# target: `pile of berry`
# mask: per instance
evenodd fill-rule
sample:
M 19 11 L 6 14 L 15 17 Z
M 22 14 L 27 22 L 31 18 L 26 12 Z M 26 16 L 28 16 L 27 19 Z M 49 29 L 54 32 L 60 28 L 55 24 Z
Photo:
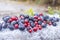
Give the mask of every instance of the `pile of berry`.
M 16 16 L 11 16 L 13 17 L 7 16 L 6 16 L 2 18 L 4 22 L 2 23 L 0 23 L 0 29 L 1 31 L 3 27 L 3 29 L 9 28 L 11 30 L 18 29 L 22 31 L 24 31 L 26 29 L 29 33 L 34 32 L 38 31 L 36 30 L 41 30 L 42 28 L 46 28 L 48 26 L 46 25 L 51 25 L 56 26 L 58 24 L 55 22 L 59 22 L 59 18 L 51 17 L 47 16 L 49 15 L 44 15 L 41 13 L 39 14 L 34 14 L 34 16 L 24 15 L 25 14 L 20 14 L 19 18 Z

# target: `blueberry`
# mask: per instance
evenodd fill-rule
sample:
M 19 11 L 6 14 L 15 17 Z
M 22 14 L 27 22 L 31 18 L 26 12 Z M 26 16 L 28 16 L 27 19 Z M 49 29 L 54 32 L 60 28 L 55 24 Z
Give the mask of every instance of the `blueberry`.
M 21 20 L 22 23 L 24 23 L 24 20 Z
M 2 28 L 5 28 L 3 29 L 7 28 L 7 23 L 3 22 L 2 24 Z
M 59 22 L 59 18 L 55 18 L 57 19 L 57 22 Z
M 3 17 L 3 19 L 6 23 L 10 18 L 10 16 L 7 16 Z
M 28 27 L 27 30 L 30 30 L 31 28 L 32 27 Z
M 56 26 L 58 24 L 54 23 L 53 22 L 53 26 Z
M 29 23 L 30 23 L 34 22 L 30 20 Z
M 42 21 L 38 21 L 38 24 L 41 25 L 42 23 Z
M 22 25 L 22 22 L 20 21 L 17 23 L 20 25 Z
M 19 25 L 19 30 L 24 31 L 25 29 L 24 25 L 19 24 L 21 25 Z
M 56 22 L 59 22 L 59 19 L 57 18 L 52 19 Z
M 36 25 L 32 22 L 30 23 L 32 28 Z
M 11 25 L 17 24 L 19 22 L 15 21 L 13 21 L 12 20 Z
M 54 19 L 50 17 L 49 20 L 50 21 L 52 21 Z
M 36 22 L 34 21 L 38 21 L 38 19 L 34 19 L 33 21 Z
M 38 13 L 35 13 L 34 16 L 38 16 Z
M 0 22 L 0 30 L 2 30 L 2 24 Z
M 29 18 L 29 16 L 28 15 L 24 15 L 25 18 Z
M 34 22 L 34 18 L 33 17 L 29 17 L 29 21 L 30 21 Z
M 14 26 L 12 25 L 8 25 L 8 27 L 10 30 L 14 30 Z
M 47 24 L 42 23 L 42 27 L 45 28 L 46 28 Z
M 40 17 L 42 20 L 43 22 L 44 20 L 44 16 L 40 16 Z
M 44 20 L 47 21 L 49 18 L 49 16 L 44 16 Z
M 54 20 L 50 21 L 53 23 L 56 21 Z

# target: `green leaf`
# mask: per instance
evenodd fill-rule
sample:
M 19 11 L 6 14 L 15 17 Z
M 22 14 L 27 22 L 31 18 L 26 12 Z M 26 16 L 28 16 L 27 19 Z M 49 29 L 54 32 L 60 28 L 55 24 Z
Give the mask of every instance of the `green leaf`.
M 30 9 L 25 11 L 25 14 L 29 14 L 27 15 L 32 16 L 34 15 L 34 12 L 32 8 L 30 8 Z

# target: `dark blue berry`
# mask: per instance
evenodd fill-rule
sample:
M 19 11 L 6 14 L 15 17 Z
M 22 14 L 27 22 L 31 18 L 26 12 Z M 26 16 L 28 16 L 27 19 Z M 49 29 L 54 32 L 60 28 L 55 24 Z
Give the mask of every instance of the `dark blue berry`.
M 19 25 L 19 30 L 24 31 L 25 29 L 24 25 Z
M 45 28 L 46 28 L 47 24 L 42 23 L 42 27 Z
M 54 19 L 50 17 L 49 20 L 50 21 L 52 21 Z
M 38 24 L 41 25 L 42 23 L 42 21 L 38 21 Z
M 28 21 L 30 21 L 34 22 L 34 18 L 32 17 L 28 19 L 30 20 Z
M 25 18 L 29 18 L 29 15 L 24 15 Z
M 10 30 L 14 30 L 14 26 L 12 25 L 8 25 L 8 27 Z
M 7 23 L 3 22 L 2 24 L 2 28 L 5 28 L 3 29 L 7 28 Z
M 29 23 L 30 23 L 34 22 L 30 20 Z
M 2 30 L 2 24 L 0 22 L 0 30 Z
M 32 28 L 35 26 L 35 25 L 32 21 L 30 24 Z
M 24 23 L 24 20 L 21 20 L 21 23 Z
M 39 16 L 39 14 L 37 13 L 35 13 L 34 16 Z
M 44 16 L 40 16 L 40 17 L 42 20 L 43 22 L 44 20 Z
M 58 24 L 54 23 L 51 25 L 55 26 Z
M 44 20 L 47 21 L 49 18 L 49 16 L 44 16 Z
M 59 22 L 59 18 L 55 18 L 57 19 L 57 22 Z
M 7 16 L 3 17 L 3 19 L 6 23 L 10 18 L 10 16 Z
M 17 21 L 13 21 L 12 20 L 11 25 L 14 25 L 18 23 Z

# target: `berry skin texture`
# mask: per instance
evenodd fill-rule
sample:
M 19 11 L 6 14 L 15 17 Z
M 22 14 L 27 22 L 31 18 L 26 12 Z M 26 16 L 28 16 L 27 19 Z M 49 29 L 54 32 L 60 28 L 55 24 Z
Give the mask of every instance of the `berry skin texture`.
M 52 25 L 52 22 L 47 23 L 50 25 Z
M 3 22 L 2 24 L 2 28 L 5 28 L 3 29 L 7 28 L 7 23 Z
M 35 25 L 39 24 L 37 23 L 39 22 L 35 22 Z
M 17 21 L 13 21 L 12 20 L 11 25 L 13 25 L 17 24 Z
M 33 31 L 36 32 L 38 28 L 36 26 L 35 28 L 34 26 Z
M 19 19 L 15 16 L 12 16 L 11 19 L 16 21 L 17 20 Z
M 47 24 L 42 23 L 42 27 L 45 28 L 46 28 Z
M 24 22 L 27 23 L 28 23 L 28 20 L 26 18 Z
M 39 16 L 43 16 L 43 13 L 40 13 Z
M 0 22 L 0 32 L 2 29 L 2 24 Z
M 24 31 L 25 29 L 25 27 L 21 25 L 19 25 L 19 30 Z
M 9 23 L 13 21 L 11 18 L 8 20 Z
M 3 19 L 6 23 L 10 18 L 10 16 L 7 16 L 3 17 Z
M 38 21 L 38 24 L 41 25 L 42 23 L 42 21 Z
M 20 25 L 16 24 L 14 25 L 15 29 L 18 29 L 18 26 Z
M 25 25 L 24 23 L 25 27 L 28 27 L 28 24 L 25 23 Z
M 38 28 L 39 28 L 40 31 L 42 28 L 42 26 L 40 24 Z
M 32 21 L 30 24 L 32 28 L 35 26 L 35 25 Z
M 57 26 L 57 24 L 55 23 L 51 24 L 54 26 Z
M 31 29 L 27 31 L 30 33 L 32 33 L 32 29 Z
M 35 19 L 38 19 L 38 16 L 34 16 Z
M 12 25 L 8 25 L 8 27 L 10 30 L 14 30 L 14 26 Z

